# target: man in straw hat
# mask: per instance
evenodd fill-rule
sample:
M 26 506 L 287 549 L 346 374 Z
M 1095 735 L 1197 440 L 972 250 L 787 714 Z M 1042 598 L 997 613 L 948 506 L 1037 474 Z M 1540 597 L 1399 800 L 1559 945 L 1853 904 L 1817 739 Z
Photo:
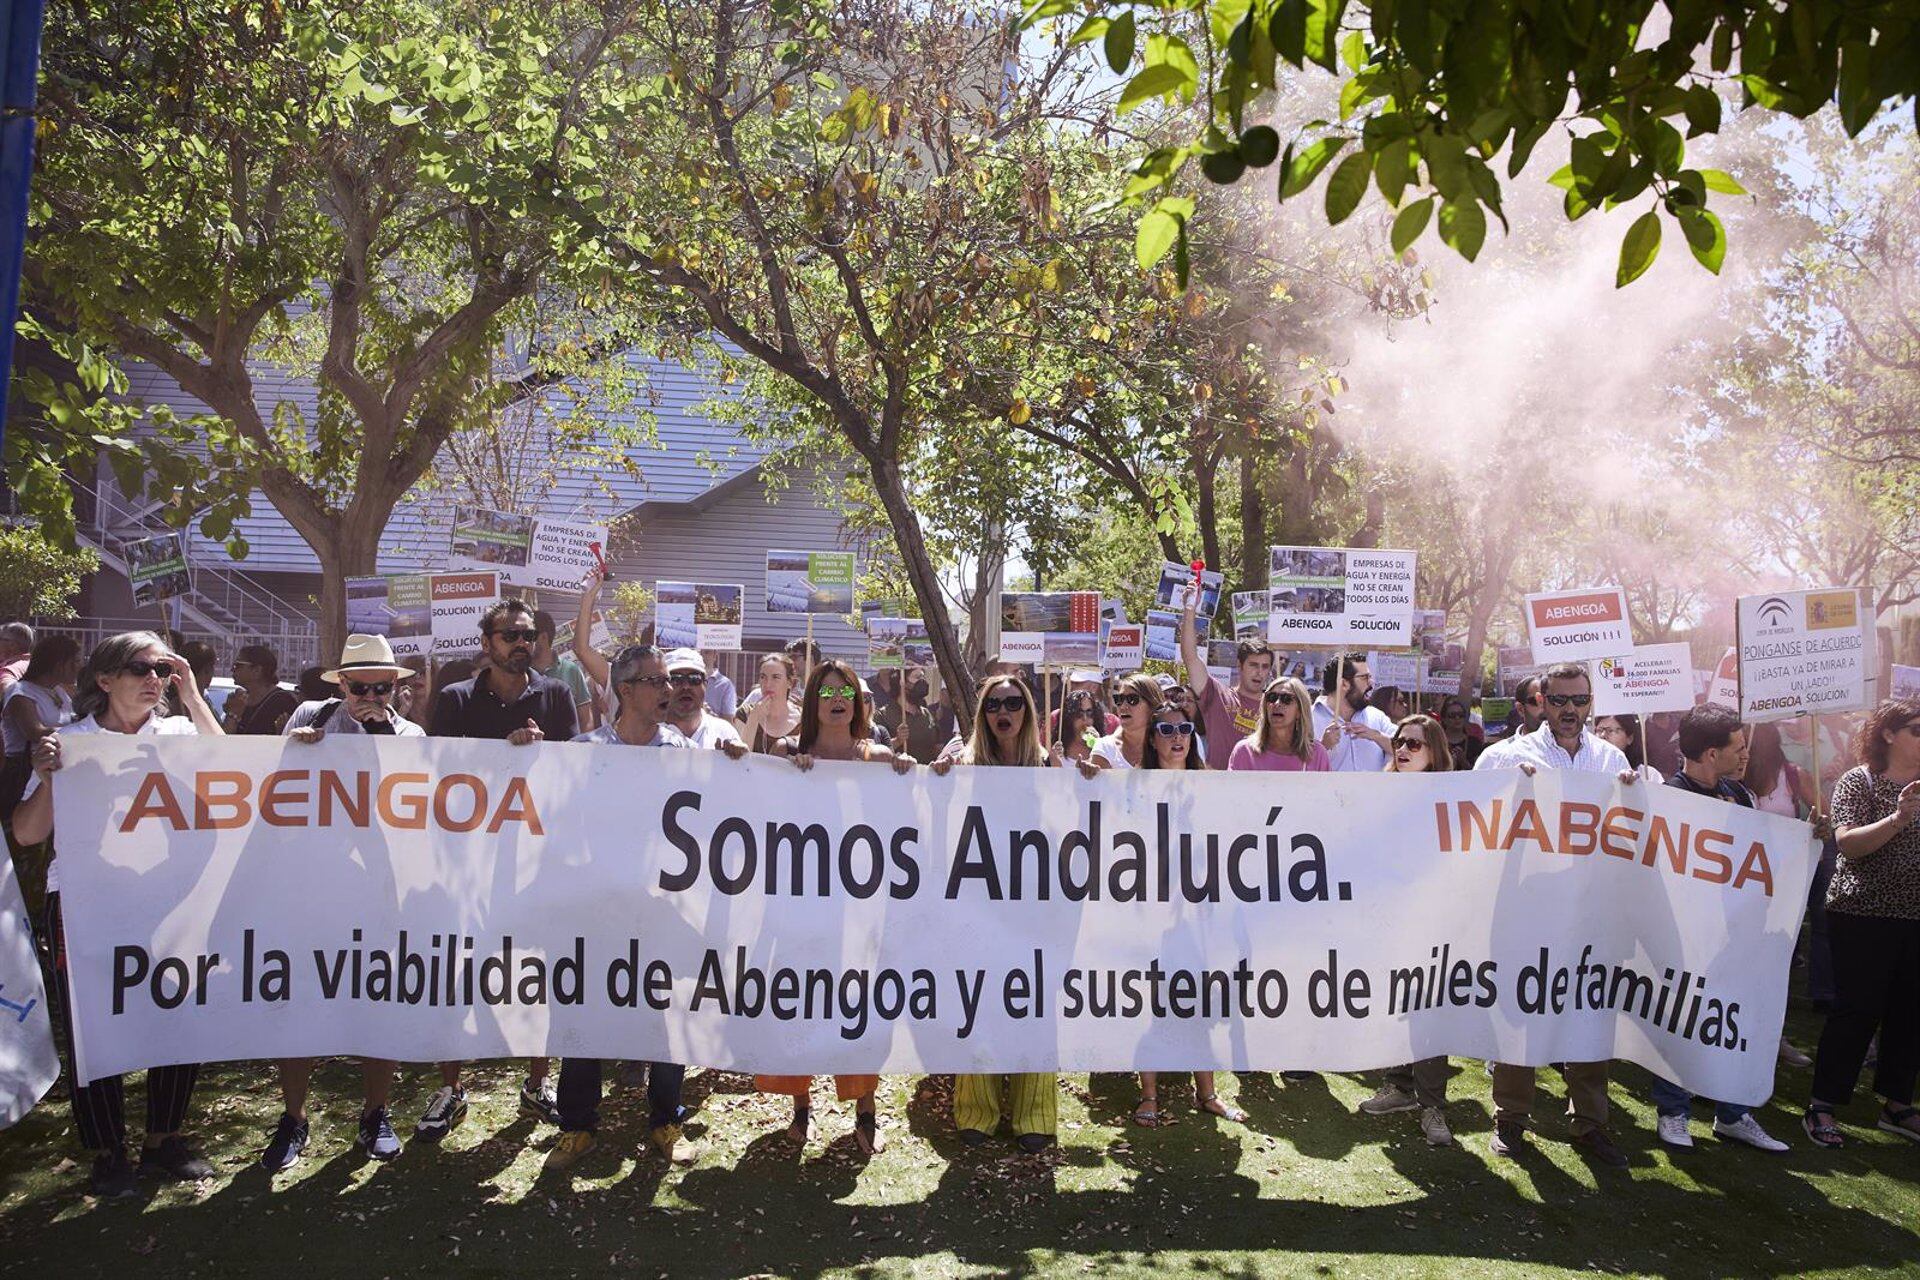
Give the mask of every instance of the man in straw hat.
M 339 664 L 320 678 L 340 689 L 340 697 L 304 702 L 290 715 L 284 734 L 297 742 L 316 743 L 329 733 L 425 737 L 423 728 L 397 714 L 393 705 L 395 687 L 414 672 L 396 662 L 386 637 L 353 633 L 348 638 Z M 270 1173 L 286 1170 L 299 1159 L 310 1139 L 306 1104 L 314 1062 L 313 1058 L 283 1059 L 277 1064 L 284 1111 L 259 1161 Z M 391 1123 L 388 1102 L 396 1066 L 392 1060 L 362 1059 L 364 1104 L 356 1142 L 372 1160 L 386 1162 L 398 1156 L 402 1148 Z

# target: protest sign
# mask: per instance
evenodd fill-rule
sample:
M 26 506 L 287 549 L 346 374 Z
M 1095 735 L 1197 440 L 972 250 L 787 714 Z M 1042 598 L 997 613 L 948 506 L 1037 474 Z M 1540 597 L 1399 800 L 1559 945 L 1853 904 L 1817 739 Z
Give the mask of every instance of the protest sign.
M 1524 598 L 1534 661 L 1543 666 L 1565 661 L 1580 661 L 1624 655 L 1632 650 L 1633 642 L 1624 591 L 1614 585 L 1566 591 L 1529 594 Z
M 492 572 L 465 572 L 429 575 L 426 579 L 431 611 L 432 656 L 441 659 L 476 653 L 481 647 L 480 619 L 484 612 L 501 598 L 497 575 Z M 418 589 L 416 583 L 405 583 L 401 588 L 403 595 Z
M 1206 667 L 1208 674 L 1232 684 L 1237 680 L 1239 667 L 1236 640 L 1215 639 L 1208 642 L 1206 648 Z
M 873 618 L 868 621 L 869 665 L 873 670 L 898 669 L 910 666 L 926 666 L 933 662 L 931 646 L 928 641 L 925 620 L 916 618 Z M 1016 661 L 1020 659 L 1006 658 L 1003 651 L 1003 660 Z
M 1396 646 L 1412 645 L 1416 554 L 1410 551 L 1276 546 L 1270 548 L 1268 640 L 1278 644 L 1342 645 L 1351 643 Z
M 0 860 L 0 1130 L 12 1125 L 38 1102 L 59 1077 L 60 1069 L 52 1028 L 51 1010 L 46 1000 L 41 965 L 34 946 L 34 936 L 11 859 Z
M 1920 667 L 1892 664 L 1889 694 L 1892 699 L 1907 701 L 1920 700 Z
M 386 636 L 396 658 L 427 657 L 433 642 L 432 598 L 429 575 L 396 575 L 347 578 L 347 629 L 354 633 Z
M 1101 666 L 1108 671 L 1131 671 L 1139 668 L 1144 662 L 1145 627 L 1140 624 L 1116 624 L 1109 626 L 1102 651 Z
M 1414 690 L 1420 680 L 1419 659 L 1417 655 L 1369 650 L 1366 655 L 1369 672 L 1375 689 L 1391 686 L 1405 690 Z
M 163 1063 L 347 1055 L 426 1061 L 559 1055 L 684 1061 L 724 1070 L 927 1072 L 1182 1069 L 1372 1069 L 1439 1054 L 1523 1064 L 1624 1059 L 1723 1102 L 1761 1103 L 1771 1094 L 1790 960 L 1816 852 L 1802 822 L 1595 773 L 1490 771 L 1411 776 L 1136 772 L 1092 782 L 1066 770 L 956 769 L 946 778 L 823 761 L 805 775 L 778 761 L 609 745 L 330 736 L 317 746 L 260 738 L 155 739 L 103 734 L 72 739 L 54 794 L 79 1072 L 84 1079 Z
M 1737 710 L 1741 704 L 1739 677 L 1739 657 L 1737 648 L 1729 647 L 1710 674 L 1704 700 Z
M 1177 662 L 1181 660 L 1178 637 L 1181 615 L 1166 611 L 1152 610 L 1147 613 L 1144 641 L 1146 658 L 1166 662 Z
M 852 612 L 856 564 L 854 553 L 798 550 L 769 550 L 766 554 L 766 607 L 769 612 L 814 613 L 846 615 Z
M 189 593 L 190 585 L 185 532 L 179 531 L 130 542 L 123 549 L 135 606 L 143 607 Z
M 1266 591 L 1234 592 L 1231 598 L 1235 639 L 1268 639 L 1269 600 Z
M 502 586 L 577 592 L 587 574 L 600 566 L 592 548 L 607 546 L 608 525 L 528 516 L 467 504 L 456 505 L 449 540 L 448 567 L 496 572 Z
M 1155 598 L 1156 608 L 1178 615 L 1184 611 L 1189 597 L 1193 594 L 1194 574 L 1192 566 L 1163 561 Z M 1223 573 L 1203 569 L 1200 578 L 1200 594 L 1196 614 L 1199 619 L 1211 620 L 1216 614 L 1223 585 Z
M 1596 716 L 1628 714 L 1645 715 L 1666 711 L 1686 711 L 1695 705 L 1690 648 L 1685 642 L 1639 646 L 1626 656 L 1601 659 L 1590 664 L 1594 699 L 1591 713 Z
M 1507 697 L 1489 697 L 1481 699 L 1482 726 L 1490 733 L 1503 729 L 1513 717 L 1516 705 L 1514 699 Z
M 656 590 L 656 643 L 665 648 L 689 647 L 702 649 L 737 650 L 741 648 L 744 591 L 741 585 L 659 581 Z
M 1099 660 L 1099 630 L 1102 601 L 1098 592 L 1008 592 L 1001 595 L 1000 657 L 1015 662 L 1093 665 Z
M 1739 597 L 1735 604 L 1739 655 L 1739 704 L 1741 719 L 1752 724 L 1804 714 L 1859 710 L 1868 706 L 1867 687 L 1871 671 L 1872 617 L 1855 588 L 1831 588 Z
M 1545 671 L 1545 665 L 1534 661 L 1532 648 L 1524 646 L 1503 647 L 1496 648 L 1496 687 L 1505 694 L 1512 694 L 1523 680 L 1540 676 Z

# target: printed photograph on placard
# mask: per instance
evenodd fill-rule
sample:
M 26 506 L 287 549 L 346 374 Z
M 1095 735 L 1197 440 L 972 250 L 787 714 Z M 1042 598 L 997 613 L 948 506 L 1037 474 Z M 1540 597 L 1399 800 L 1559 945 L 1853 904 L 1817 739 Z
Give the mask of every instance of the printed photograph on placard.
M 125 550 L 135 606 L 145 606 L 185 594 L 190 590 L 190 578 L 186 556 L 185 533 L 176 532 L 128 543 Z
M 934 655 L 925 620 L 917 618 L 903 619 L 906 625 L 902 649 L 903 658 L 906 665 L 925 666 L 934 663 Z
M 1056 666 L 1072 665 L 1091 666 L 1098 663 L 1100 651 L 1098 632 L 1065 632 L 1061 633 L 1046 633 L 1043 643 L 1043 661 Z
M 1321 587 L 1344 586 L 1347 573 L 1346 562 L 1347 552 L 1343 549 L 1291 547 L 1272 547 L 1270 551 L 1270 587 L 1295 586 L 1314 586 Z
M 1288 586 L 1271 589 L 1269 601 L 1269 614 L 1296 615 L 1340 614 L 1346 612 L 1345 589 L 1336 587 Z
M 907 644 L 908 620 L 900 618 L 875 617 L 868 620 L 866 629 L 869 647 L 869 666 L 875 670 L 898 669 L 905 665 L 904 657 Z
M 1153 610 L 1148 612 L 1145 624 L 1145 658 L 1163 661 L 1179 661 L 1178 640 L 1180 615 L 1167 611 Z
M 1073 594 L 1061 592 L 1033 593 L 1002 593 L 1001 602 L 1001 629 L 1003 633 L 1068 632 L 1072 630 Z
M 657 584 L 655 601 L 656 621 L 656 644 L 663 648 L 692 647 L 697 644 L 697 587 L 692 583 L 662 581 Z
M 1236 639 L 1266 639 L 1268 632 L 1269 602 L 1267 593 L 1263 591 L 1235 592 L 1232 596 L 1234 635 Z
M 508 567 L 523 567 L 528 565 L 534 530 L 533 518 L 471 505 L 456 505 L 450 540 L 450 559 L 457 564 L 473 564 Z
M 1193 591 L 1194 574 L 1191 566 L 1170 562 L 1163 562 L 1155 601 L 1157 609 L 1178 614 L 1184 611 L 1188 597 Z M 1217 613 L 1224 582 L 1223 573 L 1204 569 L 1200 576 L 1200 594 L 1196 612 L 1198 618 L 1210 620 Z
M 847 614 L 853 610 L 854 553 L 770 550 L 766 554 L 766 607 L 769 612 Z

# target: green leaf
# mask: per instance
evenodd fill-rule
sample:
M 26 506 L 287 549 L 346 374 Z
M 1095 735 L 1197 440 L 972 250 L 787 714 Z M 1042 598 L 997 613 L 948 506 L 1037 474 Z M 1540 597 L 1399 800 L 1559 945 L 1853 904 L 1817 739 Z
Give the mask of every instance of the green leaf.
M 1573 190 L 1575 180 L 1572 166 L 1570 164 L 1562 167 L 1548 178 L 1548 185 L 1567 191 Z
M 1394 219 L 1391 230 L 1391 245 L 1396 256 L 1404 253 L 1409 246 L 1416 242 L 1427 226 L 1434 204 L 1434 197 L 1429 196 L 1404 207 Z
M 1136 261 L 1142 271 L 1152 268 L 1182 236 L 1185 221 L 1192 213 L 1194 202 L 1187 197 L 1167 197 L 1160 201 L 1139 220 L 1136 236 Z
M 1279 185 L 1279 196 L 1282 200 L 1298 194 L 1312 184 L 1319 174 L 1348 143 L 1350 138 L 1343 136 L 1330 136 L 1316 141 L 1292 156 L 1284 168 Z
M 1334 172 L 1327 185 L 1325 196 L 1325 209 L 1330 225 L 1337 225 L 1350 216 L 1365 193 L 1372 171 L 1373 157 L 1363 150 L 1347 157 Z
M 1722 104 L 1718 95 L 1709 85 L 1697 84 L 1687 88 L 1684 101 L 1684 112 L 1689 124 L 1688 137 L 1694 137 L 1704 133 L 1716 133 L 1721 123 Z
M 1724 227 L 1715 214 L 1703 207 L 1689 206 L 1678 210 L 1676 216 L 1694 257 L 1716 275 L 1720 272 L 1727 246 L 1727 239 Z
M 1366 65 L 1367 59 L 1365 41 L 1362 33 L 1357 29 L 1348 33 L 1341 43 L 1340 50 L 1342 60 L 1351 72 L 1357 73 Z
M 1726 172 L 1715 169 L 1702 169 L 1700 173 L 1708 191 L 1731 195 L 1748 195 L 1747 190 Z
M 1147 66 L 1131 78 L 1123 90 L 1117 106 L 1118 114 L 1125 115 L 1149 100 L 1181 90 L 1188 82 L 1188 76 L 1179 68 L 1163 63 Z
M 1390 206 L 1397 207 L 1407 184 L 1413 177 L 1410 139 L 1398 138 L 1377 149 L 1374 168 L 1375 179 L 1382 196 Z
M 1616 288 L 1623 287 L 1637 279 L 1651 266 L 1657 255 L 1661 238 L 1661 226 L 1657 211 L 1649 211 L 1637 219 L 1630 227 L 1622 243 L 1616 275 Z
M 1439 226 L 1441 238 L 1470 262 L 1474 261 L 1483 244 L 1486 233 L 1486 217 L 1478 204 L 1469 199 L 1459 202 L 1449 201 L 1440 209 Z
M 1073 47 L 1103 37 L 1112 27 L 1112 20 L 1102 14 L 1088 17 L 1069 39 L 1068 46 Z
M 1108 65 L 1117 74 L 1124 74 L 1133 59 L 1136 37 L 1135 16 L 1130 8 L 1112 21 L 1105 34 L 1104 51 Z

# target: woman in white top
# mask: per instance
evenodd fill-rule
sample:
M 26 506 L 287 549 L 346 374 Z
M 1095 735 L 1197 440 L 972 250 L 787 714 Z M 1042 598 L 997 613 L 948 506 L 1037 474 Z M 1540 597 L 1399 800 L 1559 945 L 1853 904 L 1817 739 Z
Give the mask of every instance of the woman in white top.
M 72 720 L 72 690 L 78 677 L 81 656 L 78 642 L 68 635 L 48 635 L 39 640 L 20 679 L 8 687 L 0 704 L 0 740 L 4 745 L 5 764 L 0 770 L 0 821 L 8 820 L 21 798 L 32 772 L 28 751 L 34 741 Z
M 1154 713 L 1165 700 L 1157 679 L 1143 672 L 1136 672 L 1119 679 L 1112 695 L 1114 712 L 1120 723 L 1119 731 L 1098 739 L 1092 753 L 1094 761 L 1104 768 L 1141 768 Z
M 52 776 L 60 766 L 60 738 L 79 734 L 222 735 L 220 723 L 192 677 L 188 665 L 151 632 L 129 632 L 98 644 L 80 677 L 74 722 L 39 739 L 32 752 L 34 775 L 14 816 L 16 838 L 31 845 L 53 835 Z M 139 1170 L 193 1182 L 212 1177 L 214 1170 L 180 1136 L 199 1066 L 186 1064 L 150 1068 L 146 1073 L 147 1129 Z M 137 1195 L 137 1173 L 127 1156 L 122 1078 L 114 1075 L 72 1088 L 74 1118 L 84 1148 L 97 1153 L 90 1178 L 93 1194 L 106 1199 Z M 56 1010 L 63 1024 L 62 1044 L 72 1045 L 70 993 L 59 902 L 57 864 L 50 865 L 47 934 L 55 963 Z M 177 694 L 188 714 L 167 717 L 163 706 L 170 689 Z
M 757 689 L 741 703 L 736 715 L 742 726 L 740 734 L 754 752 L 771 753 L 774 743 L 790 735 L 797 728 L 800 716 L 796 672 L 793 660 L 784 653 L 769 653 L 760 661 Z

